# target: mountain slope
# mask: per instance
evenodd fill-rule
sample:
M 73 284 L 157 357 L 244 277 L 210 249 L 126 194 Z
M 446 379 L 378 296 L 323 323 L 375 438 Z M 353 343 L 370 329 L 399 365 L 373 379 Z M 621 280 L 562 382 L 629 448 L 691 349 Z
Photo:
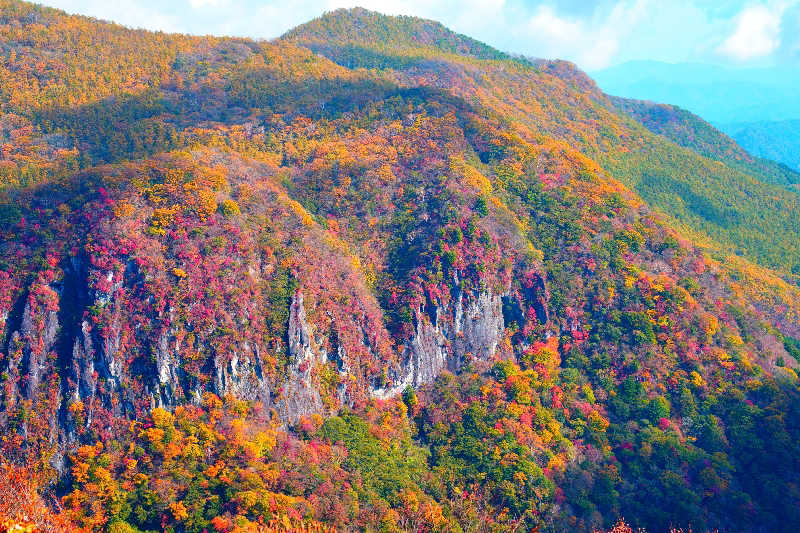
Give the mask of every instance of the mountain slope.
M 340 9 L 287 32 L 281 39 L 285 41 L 301 43 L 316 51 L 325 47 L 333 41 L 335 47 L 346 50 L 366 61 L 374 59 L 367 51 L 372 50 L 386 53 L 397 58 L 405 57 L 410 49 L 426 50 L 430 52 L 449 53 L 480 59 L 508 59 L 507 55 L 467 36 L 454 33 L 437 22 L 408 16 L 390 17 L 361 8 Z
M 615 97 L 610 97 L 613 104 L 618 108 L 641 123 L 650 130 L 668 138 L 677 144 L 691 149 L 703 156 L 722 161 L 735 168 L 741 169 L 770 183 L 783 185 L 790 188 L 800 183 L 800 173 L 776 162 L 781 159 L 770 154 L 751 150 L 749 154 L 742 146 L 707 122 L 689 112 L 673 106 L 637 100 L 632 100 Z M 769 159 L 759 159 L 750 155 L 752 153 Z
M 799 228 L 792 214 L 800 205 L 800 198 L 795 192 L 765 184 L 790 181 L 794 175 L 768 166 L 746 166 L 719 158 L 709 161 L 693 150 L 686 150 L 653 136 L 639 124 L 624 119 L 589 78 L 565 62 L 539 62 L 534 65 L 519 62 L 477 63 L 467 58 L 442 64 L 440 59 L 425 59 L 428 47 L 410 38 L 403 42 L 403 55 L 414 60 L 400 64 L 385 74 L 405 86 L 422 85 L 448 89 L 468 101 L 476 100 L 502 117 L 527 141 L 540 134 L 569 143 L 595 159 L 607 171 L 640 194 L 652 205 L 672 217 L 676 224 L 709 237 L 708 243 L 721 243 L 726 253 L 734 252 L 769 267 L 789 272 L 800 262 Z M 324 31 L 329 41 L 319 52 L 336 62 L 342 62 L 342 54 L 348 54 L 347 66 L 372 68 L 370 54 L 350 54 L 350 44 L 357 30 L 351 30 L 333 13 L 291 31 L 291 42 L 315 47 L 317 36 Z M 376 15 L 376 24 L 385 26 L 392 18 Z M 359 18 L 347 18 L 345 22 L 360 25 Z M 674 183 L 669 176 L 681 176 L 680 183 Z M 370 48 L 365 38 L 359 46 Z
M 791 192 L 677 143 L 620 113 L 590 79 L 566 63 L 510 59 L 426 20 L 387 17 L 359 9 L 331 13 L 273 42 L 153 35 L 10 0 L 0 0 L 3 14 L 2 156 L 0 290 L 3 458 L 26 466 L 47 495 L 58 491 L 67 518 L 88 529 L 246 530 L 267 523 L 417 531 L 535 528 L 557 531 L 609 527 L 622 516 L 642 527 L 777 531 L 798 524 L 797 359 L 800 355 L 800 291 L 775 272 L 728 254 L 740 228 L 688 217 L 686 227 L 672 227 L 682 211 L 638 190 L 653 191 L 651 169 L 675 185 L 673 193 L 713 212 L 722 182 L 738 197 L 730 211 L 767 235 L 759 260 L 792 257 Z M 87 40 L 98 44 L 81 57 L 67 52 Z M 720 241 L 707 244 L 699 231 L 717 228 Z

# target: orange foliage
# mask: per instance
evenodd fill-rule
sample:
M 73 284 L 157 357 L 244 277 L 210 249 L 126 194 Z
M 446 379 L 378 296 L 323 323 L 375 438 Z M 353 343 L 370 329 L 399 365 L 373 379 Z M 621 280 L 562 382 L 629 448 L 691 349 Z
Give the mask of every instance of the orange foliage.
M 38 491 L 37 477 L 27 468 L 6 464 L 0 466 L 0 532 L 15 533 L 40 533 L 75 532 L 86 531 L 73 523 L 62 513 L 52 511 L 45 503 Z

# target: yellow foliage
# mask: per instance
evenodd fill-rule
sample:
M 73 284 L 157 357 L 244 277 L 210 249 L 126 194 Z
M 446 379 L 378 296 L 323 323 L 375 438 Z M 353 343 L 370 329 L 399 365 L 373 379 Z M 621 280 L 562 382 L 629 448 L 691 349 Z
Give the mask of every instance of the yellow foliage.
M 172 502 L 169 506 L 172 513 L 175 519 L 180 522 L 188 518 L 188 510 L 182 502 Z
M 216 213 L 217 209 L 216 193 L 214 191 L 206 189 L 199 189 L 196 194 L 193 209 L 197 216 L 203 220 L 204 220 Z
M 699 373 L 695 371 L 691 371 L 689 375 L 692 384 L 696 387 L 700 388 L 705 387 L 706 383 L 705 381 Z
M 276 435 L 274 431 L 268 430 L 270 431 L 263 431 L 259 432 L 250 440 L 246 443 L 246 447 L 252 452 L 255 457 L 263 457 L 276 446 Z
M 72 468 L 72 475 L 74 480 L 79 483 L 84 483 L 88 481 L 88 477 L 89 465 L 85 463 L 76 463 Z
M 207 186 L 216 191 L 221 190 L 227 185 L 226 174 L 225 168 L 221 166 L 216 166 L 212 168 L 204 167 L 200 169 L 200 180 Z
M 166 228 L 172 224 L 174 217 L 178 212 L 179 209 L 175 206 L 167 208 L 155 208 L 150 219 L 150 224 L 148 228 L 148 232 L 153 235 L 162 236 L 166 234 Z
M 170 441 L 165 447 L 163 454 L 165 460 L 169 460 L 175 457 L 182 456 L 186 449 L 179 442 L 175 441 Z
M 153 427 L 155 428 L 149 428 L 143 431 L 142 434 L 148 441 L 151 445 L 155 451 L 162 452 L 164 449 L 163 440 L 165 433 L 163 429 Z
M 300 203 L 295 200 L 287 198 L 286 201 L 291 210 L 298 216 L 299 216 L 304 226 L 313 226 L 313 219 L 311 216 Z
M 740 335 L 734 334 L 730 334 L 732 335 L 727 336 L 726 340 L 728 345 L 731 346 L 736 346 L 734 347 L 743 346 L 744 342 Z
M 169 412 L 161 408 L 155 408 L 151 413 L 151 417 L 155 426 L 161 428 L 171 427 L 173 425 L 174 419 L 173 415 Z
M 242 213 L 237 202 L 231 199 L 226 199 L 221 202 L 220 207 L 222 214 L 228 217 L 239 215 Z
M 445 523 L 445 519 L 442 508 L 437 502 L 427 502 L 422 506 L 423 516 L 424 520 L 434 528 L 434 529 L 439 527 Z
M 193 435 L 186 438 L 183 446 L 181 452 L 181 456 L 185 459 L 199 458 L 203 456 L 203 452 L 199 445 L 199 440 Z
M 84 403 L 79 400 L 74 402 L 70 405 L 68 409 L 70 413 L 74 416 L 76 416 L 83 413 L 84 407 Z
M 115 218 L 119 219 L 129 217 L 135 212 L 135 208 L 133 204 L 126 200 L 122 200 L 115 204 L 113 210 Z
M 491 182 L 480 172 L 475 168 L 467 163 L 461 158 L 453 157 L 450 162 L 450 169 L 462 175 L 465 183 L 480 193 L 487 195 L 492 192 L 493 188 Z
M 596 411 L 592 411 L 588 417 L 589 424 L 591 428 L 597 431 L 605 431 L 610 425 L 609 421 L 604 418 L 598 413 Z
M 557 471 L 561 471 L 565 468 L 566 464 L 566 459 L 560 453 L 559 455 L 555 455 L 548 460 L 547 468 L 551 470 Z
M 111 473 L 108 469 L 101 467 L 96 467 L 94 475 L 98 483 L 102 485 L 106 485 L 111 483 L 112 479 Z
M 707 313 L 706 317 L 705 332 L 708 337 L 713 337 L 719 330 L 719 322 L 716 316 Z
M 391 166 L 386 163 L 377 169 L 377 175 L 380 180 L 383 184 L 388 184 L 393 183 L 398 180 L 393 172 Z
M 219 409 L 223 406 L 221 399 L 216 395 L 212 393 L 208 392 L 203 395 L 203 405 L 208 409 Z
M 506 410 L 510 417 L 518 418 L 520 416 L 524 413 L 526 409 L 521 405 L 515 402 L 508 403 Z
M 216 478 L 223 466 L 222 463 L 217 463 L 217 464 L 209 466 L 204 472 L 205 475 L 211 478 Z

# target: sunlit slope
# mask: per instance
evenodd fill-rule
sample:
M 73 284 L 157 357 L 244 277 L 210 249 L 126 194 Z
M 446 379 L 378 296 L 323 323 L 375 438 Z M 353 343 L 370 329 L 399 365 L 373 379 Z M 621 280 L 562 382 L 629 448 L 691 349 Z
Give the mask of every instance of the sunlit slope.
M 792 215 L 800 206 L 798 194 L 772 184 L 793 184 L 799 177 L 794 173 L 767 163 L 759 164 L 726 137 L 687 112 L 672 119 L 678 123 L 670 134 L 662 127 L 649 131 L 641 113 L 633 120 L 597 89 L 593 81 L 569 63 L 504 58 L 498 53 L 475 54 L 460 44 L 461 37 L 441 27 L 410 18 L 403 23 L 416 32 L 394 32 L 395 19 L 364 11 L 337 11 L 292 30 L 283 39 L 305 45 L 349 67 L 377 68 L 380 76 L 403 84 L 439 87 L 494 111 L 496 119 L 508 124 L 529 141 L 543 135 L 564 141 L 599 163 L 608 173 L 640 194 L 646 201 L 695 233 L 705 234 L 716 249 L 723 253 L 734 253 L 783 272 L 791 272 L 800 261 L 800 222 Z M 357 30 L 367 26 L 386 33 L 396 63 L 373 64 L 371 55 L 387 47 L 371 33 Z

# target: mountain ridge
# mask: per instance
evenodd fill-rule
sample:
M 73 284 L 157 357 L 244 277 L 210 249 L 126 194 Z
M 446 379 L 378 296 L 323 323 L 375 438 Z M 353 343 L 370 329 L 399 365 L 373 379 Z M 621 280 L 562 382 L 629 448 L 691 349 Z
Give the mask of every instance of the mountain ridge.
M 508 55 L 469 37 L 453 32 L 438 22 L 411 16 L 399 16 L 391 17 L 359 7 L 347 9 L 342 8 L 324 14 L 320 17 L 287 31 L 279 39 L 291 42 L 313 42 L 318 45 L 327 41 L 335 41 L 340 44 L 353 44 L 368 45 L 372 47 L 401 49 L 405 46 L 437 49 L 443 52 L 481 59 L 510 59 Z
M 800 173 L 779 162 L 773 157 L 774 162 L 767 159 L 760 159 L 749 154 L 732 138 L 699 117 L 678 107 L 665 104 L 659 104 L 648 101 L 609 97 L 614 105 L 655 133 L 663 135 L 681 146 L 691 148 L 701 155 L 714 159 L 720 159 L 751 173 L 763 175 L 763 180 L 790 188 L 795 187 L 800 183 Z
M 778 161 L 796 170 L 800 170 L 800 161 L 794 156 L 798 142 L 794 134 L 797 130 L 798 120 L 784 120 L 786 121 L 763 122 L 750 122 L 726 124 L 719 125 L 720 128 L 736 139 L 739 144 L 746 146 L 748 150 L 762 157 Z

